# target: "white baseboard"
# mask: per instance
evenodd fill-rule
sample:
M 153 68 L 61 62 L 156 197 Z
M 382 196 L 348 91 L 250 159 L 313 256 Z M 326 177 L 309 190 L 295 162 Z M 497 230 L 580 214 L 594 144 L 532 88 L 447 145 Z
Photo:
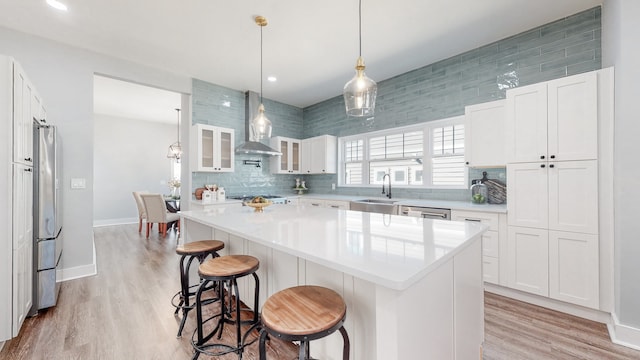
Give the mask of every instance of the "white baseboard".
M 640 350 L 640 329 L 625 325 L 621 324 L 616 314 L 612 313 L 611 315 L 612 319 L 611 323 L 607 325 L 611 339 L 613 343 L 638 350 Z
M 93 225 L 95 227 L 111 226 L 116 225 L 132 224 L 136 224 L 140 221 L 139 220 L 136 216 L 136 218 L 124 218 L 114 219 L 98 220 L 94 220 Z
M 550 309 L 586 319 L 606 324 L 611 323 L 611 317 L 609 313 L 599 310 L 592 309 L 549 298 L 536 295 L 488 283 L 485 282 L 485 290 L 489 292 L 508 297 L 521 301 Z
M 93 259 L 91 264 L 74 267 L 70 268 L 66 268 L 60 269 L 56 271 L 57 282 L 61 282 L 76 279 L 95 275 L 97 274 L 97 270 L 96 251 L 94 239 L 92 239 L 93 249 Z
M 3 342 L 0 342 L 0 352 L 1 352 L 5 344 L 4 340 Z

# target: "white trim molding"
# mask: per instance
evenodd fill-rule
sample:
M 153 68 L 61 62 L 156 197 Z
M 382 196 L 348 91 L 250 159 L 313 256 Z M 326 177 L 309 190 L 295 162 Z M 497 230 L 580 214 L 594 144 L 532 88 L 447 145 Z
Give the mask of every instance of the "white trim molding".
M 97 273 L 96 248 L 94 239 L 92 239 L 93 249 L 93 259 L 91 264 L 85 265 L 69 268 L 65 268 L 57 270 L 57 282 L 61 282 L 80 278 L 92 276 L 96 275 Z
M 139 219 L 137 218 L 119 218 L 117 219 L 95 220 L 94 219 L 93 226 L 94 227 L 112 226 L 115 225 L 136 224 L 138 223 Z
M 609 331 L 610 337 L 613 343 L 634 349 L 640 350 L 640 329 L 636 328 L 626 325 L 621 324 L 616 314 L 613 313 L 611 314 L 612 320 L 607 326 Z

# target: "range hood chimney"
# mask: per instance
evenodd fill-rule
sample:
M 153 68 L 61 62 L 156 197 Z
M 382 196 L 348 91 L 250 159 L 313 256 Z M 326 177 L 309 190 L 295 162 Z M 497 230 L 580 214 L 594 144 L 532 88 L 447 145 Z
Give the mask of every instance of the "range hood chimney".
M 282 153 L 262 143 L 257 139 L 253 138 L 250 126 L 250 122 L 256 115 L 258 107 L 260 104 L 259 96 L 256 92 L 247 91 L 245 94 L 245 138 L 246 142 L 235 148 L 236 153 L 250 154 L 275 156 L 282 155 Z

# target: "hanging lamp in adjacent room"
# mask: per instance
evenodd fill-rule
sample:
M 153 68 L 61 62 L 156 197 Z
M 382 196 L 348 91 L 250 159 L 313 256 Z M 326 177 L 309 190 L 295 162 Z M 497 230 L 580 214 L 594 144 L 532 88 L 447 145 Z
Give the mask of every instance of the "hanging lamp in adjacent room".
M 180 159 L 182 155 L 182 152 L 180 140 L 180 109 L 176 108 L 177 113 L 178 121 L 177 141 L 169 146 L 168 151 L 167 158 L 172 158 L 176 159 L 177 162 L 180 162 Z
M 364 72 L 365 68 L 364 61 L 362 57 L 362 0 L 359 0 L 359 56 L 355 65 L 356 74 L 344 87 L 343 92 L 346 110 L 347 115 L 359 117 L 374 115 L 376 95 L 377 95 L 377 86 L 376 82 L 366 76 Z
M 263 37 L 262 35 L 263 29 L 268 23 L 266 18 L 262 16 L 255 16 L 255 22 L 260 28 L 260 104 L 258 108 L 258 114 L 251 120 L 250 124 L 251 138 L 255 141 L 262 139 L 271 137 L 272 129 L 271 121 L 266 117 L 263 102 Z

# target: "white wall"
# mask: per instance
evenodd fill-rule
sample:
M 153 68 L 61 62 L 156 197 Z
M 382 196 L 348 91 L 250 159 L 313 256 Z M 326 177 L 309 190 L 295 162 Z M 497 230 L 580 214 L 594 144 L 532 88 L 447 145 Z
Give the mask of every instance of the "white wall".
M 166 182 L 171 178 L 171 160 L 166 157 L 168 145 L 176 141 L 177 129 L 175 125 L 95 114 L 94 119 L 94 225 L 111 225 L 138 221 L 138 214 L 132 191 L 145 190 L 156 193 L 167 194 L 171 191 Z
M 640 28 L 637 23 L 640 16 L 640 2 L 624 0 L 605 0 L 603 8 L 603 30 L 602 37 L 603 67 L 615 66 L 615 132 L 614 159 L 615 245 L 615 295 L 616 301 L 614 317 L 616 321 L 614 328 L 614 336 L 620 342 L 640 348 L 640 273 L 640 223 L 637 218 L 640 213 L 640 163 L 637 158 L 640 151 L 640 113 L 636 104 L 640 95 L 640 48 L 637 43 L 640 38 Z
M 63 142 L 63 176 L 61 184 L 63 200 L 64 249 L 62 263 L 62 267 L 77 275 L 95 266 L 93 262 L 93 135 L 94 131 L 93 112 L 93 77 L 96 73 L 187 94 L 191 94 L 191 81 L 189 77 L 120 60 L 0 27 L 0 53 L 14 57 L 21 64 L 41 95 L 46 105 L 48 117 L 51 123 L 58 125 L 60 136 Z M 70 190 L 70 178 L 86 178 L 88 188 L 79 190 Z

